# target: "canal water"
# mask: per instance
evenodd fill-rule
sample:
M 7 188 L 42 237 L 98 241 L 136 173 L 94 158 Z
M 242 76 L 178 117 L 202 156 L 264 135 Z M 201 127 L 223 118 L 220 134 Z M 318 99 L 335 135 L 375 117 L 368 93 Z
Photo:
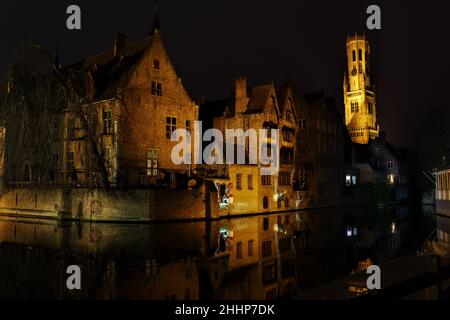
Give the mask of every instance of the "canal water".
M 437 225 L 433 206 L 417 208 L 402 206 L 387 208 L 333 208 L 197 222 L 146 224 L 98 224 L 0 217 L 0 299 L 168 299 L 173 300 L 222 299 L 273 299 L 299 297 L 320 286 L 350 274 L 361 261 L 382 262 L 401 256 L 414 254 Z M 79 266 L 81 289 L 68 290 L 67 280 L 72 274 L 67 273 L 68 266 Z

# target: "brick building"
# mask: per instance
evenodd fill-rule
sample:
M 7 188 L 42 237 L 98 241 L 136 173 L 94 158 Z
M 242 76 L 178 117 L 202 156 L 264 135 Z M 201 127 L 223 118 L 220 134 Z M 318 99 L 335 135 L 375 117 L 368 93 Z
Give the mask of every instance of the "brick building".
M 33 184 L 49 183 L 56 185 L 99 186 L 105 183 L 105 175 L 110 186 L 146 186 L 156 184 L 164 184 L 176 187 L 177 179 L 188 173 L 192 168 L 187 165 L 175 165 L 171 160 L 171 150 L 177 142 L 171 141 L 172 132 L 179 128 L 191 130 L 194 121 L 198 119 L 198 107 L 186 91 L 172 64 L 161 35 L 157 11 L 154 26 L 146 38 L 127 43 L 124 35 L 117 33 L 110 49 L 62 68 L 54 61 L 58 76 L 51 70 L 48 77 L 53 83 L 63 78 L 58 85 L 64 96 L 54 109 L 47 110 L 47 106 L 41 105 L 41 113 L 34 118 L 36 123 L 43 122 L 48 132 L 47 136 L 39 135 L 42 130 L 27 130 L 28 140 L 39 140 L 45 147 L 35 142 L 28 143 L 33 145 L 29 152 L 25 150 L 27 142 L 13 152 L 19 156 L 9 155 L 8 183 Z M 13 129 L 13 123 L 9 120 L 10 137 L 19 137 L 19 128 Z M 36 81 L 37 92 L 47 85 Z M 52 95 L 59 95 L 58 91 L 53 88 Z
M 343 123 L 342 118 L 337 110 L 335 99 L 327 96 L 322 92 L 307 94 L 296 94 L 296 104 L 298 119 L 298 128 L 296 137 L 297 145 L 295 157 L 295 183 L 300 207 L 306 207 L 330 205 L 335 205 L 341 202 L 344 180 L 344 172 Z
M 218 101 L 207 101 L 202 104 L 201 119 L 207 128 L 215 128 L 224 132 L 228 129 L 241 129 L 245 132 L 249 129 L 279 129 L 279 144 L 278 148 L 280 163 L 280 169 L 278 173 L 271 175 L 261 175 L 261 163 L 249 164 L 249 138 L 246 136 L 245 159 L 245 164 L 228 164 L 221 166 L 208 165 L 205 171 L 209 171 L 207 178 L 215 179 L 219 185 L 224 184 L 233 189 L 232 200 L 224 209 L 230 213 L 252 213 L 268 211 L 287 210 L 295 208 L 295 199 L 292 190 L 292 179 L 294 167 L 294 161 L 296 118 L 292 89 L 288 86 L 283 87 L 278 93 L 273 83 L 248 87 L 246 78 L 242 77 L 236 80 L 234 91 L 229 99 Z M 275 143 L 275 137 L 267 137 L 265 142 L 269 145 Z

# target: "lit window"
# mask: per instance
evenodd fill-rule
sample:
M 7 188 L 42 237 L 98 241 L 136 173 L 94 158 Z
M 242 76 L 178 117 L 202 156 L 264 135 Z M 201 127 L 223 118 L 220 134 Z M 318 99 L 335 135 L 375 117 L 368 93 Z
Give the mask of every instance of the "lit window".
M 155 96 L 162 96 L 162 83 L 161 83 L 157 81 L 152 81 L 151 86 L 151 94 Z
M 351 186 L 351 177 L 350 175 L 346 175 L 345 182 L 346 186 Z
M 356 185 L 356 176 L 352 176 L 352 185 Z
M 397 223 L 393 222 L 391 224 L 391 233 L 394 233 L 392 234 L 396 233 L 396 224 Z
M 387 168 L 390 169 L 394 169 L 395 164 L 394 161 L 388 161 L 387 164 Z
M 353 232 L 352 227 L 347 227 L 347 237 L 352 237 L 353 233 L 352 234 L 352 230 Z
M 395 178 L 393 174 L 389 174 L 388 176 L 388 180 L 389 184 L 394 184 L 395 180 Z

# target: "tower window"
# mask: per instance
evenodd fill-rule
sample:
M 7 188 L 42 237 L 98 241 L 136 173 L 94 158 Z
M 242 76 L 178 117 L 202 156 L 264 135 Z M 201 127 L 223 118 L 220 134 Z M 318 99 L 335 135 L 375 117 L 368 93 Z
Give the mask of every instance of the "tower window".
M 359 61 L 362 61 L 362 51 L 360 48 L 358 51 L 358 57 Z
M 354 49 L 352 52 L 352 59 L 354 63 L 356 60 L 356 52 Z
M 354 113 L 359 111 L 359 106 L 358 102 L 351 102 L 351 112 Z
M 373 105 L 370 101 L 368 104 L 368 114 L 373 114 Z

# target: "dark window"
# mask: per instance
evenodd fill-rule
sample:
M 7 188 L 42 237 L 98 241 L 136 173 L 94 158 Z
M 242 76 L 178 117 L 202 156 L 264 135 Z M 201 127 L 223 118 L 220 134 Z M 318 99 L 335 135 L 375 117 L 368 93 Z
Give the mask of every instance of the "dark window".
M 263 220 L 263 230 L 266 231 L 269 229 L 269 218 L 265 217 Z
M 254 244 L 254 240 L 249 240 L 248 243 L 248 256 L 253 256 L 253 252 L 254 248 L 253 249 Z
M 247 177 L 248 189 L 253 189 L 253 175 L 251 174 L 250 173 Z
M 352 52 L 352 59 L 354 63 L 356 60 L 356 52 L 354 49 Z
M 109 110 L 105 111 L 103 111 L 103 133 L 105 134 L 109 134 L 113 132 L 112 120 L 111 111 Z
M 52 164 L 52 165 L 54 169 L 55 170 L 59 170 L 59 154 L 57 153 L 53 153 Z
M 306 129 L 306 119 L 300 119 L 299 122 L 299 129 Z
M 289 252 L 291 249 L 291 238 L 283 238 L 279 239 L 279 249 L 280 253 L 282 253 Z
M 162 88 L 162 83 L 161 83 L 157 81 L 152 81 L 151 88 L 151 94 L 155 96 L 162 96 L 163 93 Z
M 268 209 L 269 205 L 269 201 L 267 196 L 264 196 L 263 199 L 263 209 Z
M 171 117 L 169 116 L 167 117 L 166 118 L 166 138 L 170 140 L 172 136 L 172 133 L 176 130 L 177 124 L 177 120 L 175 117 Z
M 270 265 L 272 266 L 265 267 L 262 272 L 263 282 L 265 285 L 271 283 L 275 282 L 277 279 L 277 274 L 276 265 Z
M 360 62 L 362 59 L 362 49 L 359 49 L 358 52 L 358 58 Z
M 190 120 L 186 120 L 186 129 L 189 133 L 191 130 L 191 121 Z
M 236 189 L 241 190 L 242 188 L 242 176 L 239 172 L 237 175 L 236 173 Z
M 261 177 L 262 185 L 265 186 L 270 186 L 271 184 L 271 176 L 269 175 L 262 175 Z
M 160 70 L 160 61 L 156 59 L 155 59 L 153 63 L 153 66 L 155 70 Z
M 286 278 L 291 277 L 295 275 L 295 262 L 293 259 L 290 259 L 282 261 L 281 266 L 281 274 L 283 278 Z
M 59 122 L 57 121 L 54 122 L 53 139 L 54 141 L 58 141 L 59 139 Z
M 272 242 L 270 241 L 264 241 L 262 244 L 262 258 L 269 257 L 272 255 Z
M 70 118 L 68 122 L 68 130 L 67 135 L 69 140 L 71 140 L 75 138 L 75 120 L 71 118 Z
M 236 245 L 236 259 L 241 259 L 242 257 L 242 251 L 243 247 L 242 242 L 238 242 Z

